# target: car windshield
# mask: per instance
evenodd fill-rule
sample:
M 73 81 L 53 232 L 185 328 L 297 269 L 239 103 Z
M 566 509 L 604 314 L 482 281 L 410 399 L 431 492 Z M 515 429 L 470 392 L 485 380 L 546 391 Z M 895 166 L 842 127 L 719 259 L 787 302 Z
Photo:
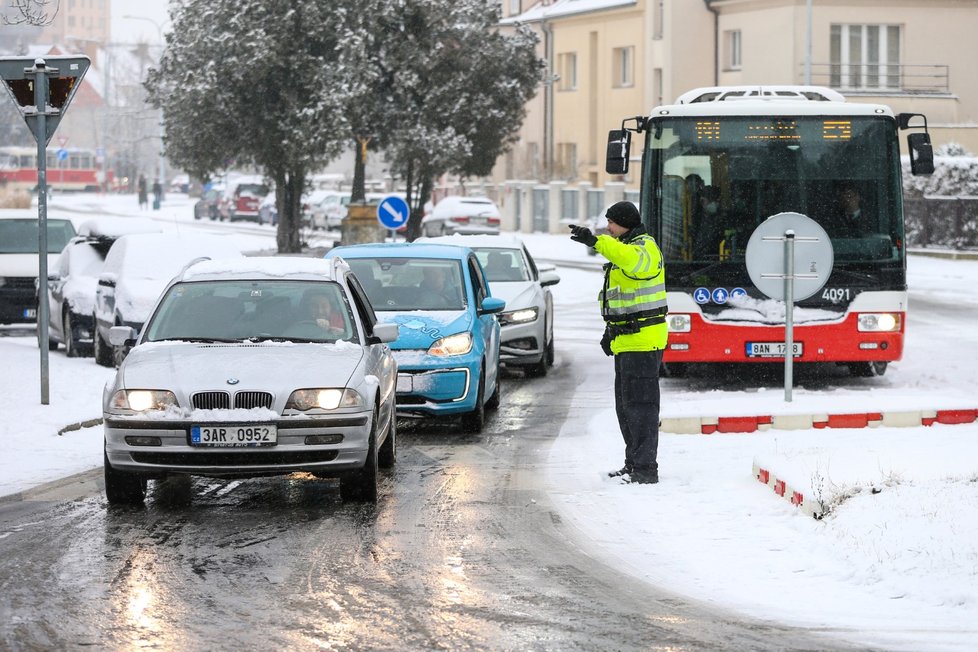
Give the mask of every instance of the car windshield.
M 460 261 L 448 259 L 412 258 L 346 259 L 359 279 L 375 310 L 380 311 L 443 310 L 463 310 L 465 305 Z
M 179 283 L 170 288 L 146 327 L 146 341 L 184 340 L 197 341 L 259 341 L 334 342 L 339 340 L 358 341 L 349 306 L 339 285 L 333 282 L 284 280 L 217 280 Z
M 530 275 L 520 250 L 501 248 L 476 248 L 475 253 L 483 268 L 487 278 L 491 282 L 530 281 Z
M 38 233 L 38 220 L 34 218 L 0 220 L 0 254 L 30 254 L 39 252 Z M 69 220 L 47 219 L 47 248 L 49 254 L 60 253 L 75 234 L 75 229 Z

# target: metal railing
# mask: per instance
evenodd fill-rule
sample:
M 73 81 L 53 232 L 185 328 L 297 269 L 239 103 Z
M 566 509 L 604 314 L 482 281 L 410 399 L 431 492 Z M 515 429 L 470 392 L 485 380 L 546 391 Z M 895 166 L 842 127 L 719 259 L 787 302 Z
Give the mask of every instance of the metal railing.
M 949 65 L 927 65 L 880 63 L 867 64 L 839 63 L 811 63 L 812 84 L 826 86 L 843 92 L 851 91 L 882 93 L 935 94 L 946 94 L 950 92 Z

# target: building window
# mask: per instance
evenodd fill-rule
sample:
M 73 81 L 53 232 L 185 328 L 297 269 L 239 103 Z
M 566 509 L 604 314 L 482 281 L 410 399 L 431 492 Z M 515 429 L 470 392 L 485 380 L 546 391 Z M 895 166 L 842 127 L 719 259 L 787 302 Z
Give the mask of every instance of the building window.
M 634 63 L 634 47 L 630 46 L 629 47 L 617 48 L 613 49 L 613 85 L 616 87 L 631 87 L 634 83 L 633 73 Z
M 653 0 L 654 4 L 654 14 L 653 33 L 652 38 L 655 40 L 659 40 L 663 38 L 664 6 L 664 0 Z
M 509 15 L 517 15 L 521 13 L 521 0 L 510 0 L 509 5 Z
M 563 91 L 571 91 L 577 89 L 577 60 L 576 53 L 572 52 L 568 53 L 562 53 L 558 55 L 558 73 L 559 77 L 558 86 L 558 90 Z
M 726 57 L 725 65 L 728 70 L 740 70 L 742 67 L 742 34 L 740 30 L 731 30 L 724 33 L 724 37 Z
M 900 89 L 900 51 L 901 27 L 896 25 L 847 25 L 833 24 L 830 30 L 830 85 L 835 88 L 871 90 Z

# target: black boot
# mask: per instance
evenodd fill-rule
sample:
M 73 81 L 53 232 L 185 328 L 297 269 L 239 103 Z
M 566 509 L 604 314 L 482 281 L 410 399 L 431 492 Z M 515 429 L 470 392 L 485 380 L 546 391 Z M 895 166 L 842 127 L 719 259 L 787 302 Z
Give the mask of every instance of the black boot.
M 632 471 L 632 467 L 627 464 L 620 469 L 613 471 L 607 473 L 608 477 L 614 478 L 629 475 Z
M 644 469 L 634 469 L 622 478 L 625 483 L 632 484 L 655 484 L 659 481 L 657 472 Z

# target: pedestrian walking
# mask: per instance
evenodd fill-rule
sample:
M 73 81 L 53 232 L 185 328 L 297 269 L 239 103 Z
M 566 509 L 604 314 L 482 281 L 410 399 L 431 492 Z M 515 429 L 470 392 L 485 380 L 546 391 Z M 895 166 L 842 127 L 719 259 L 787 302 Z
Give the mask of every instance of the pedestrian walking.
M 144 210 L 148 208 L 148 202 L 147 181 L 144 175 L 140 174 L 138 178 L 137 187 L 139 209 Z
M 627 483 L 652 484 L 659 482 L 657 455 L 660 399 L 659 374 L 664 347 L 667 343 L 665 274 L 661 253 L 655 241 L 645 230 L 638 210 L 631 201 L 623 201 L 614 204 L 605 211 L 610 235 L 595 236 L 587 227 L 571 225 L 571 239 L 593 248 L 610 262 L 604 264 L 604 282 L 599 296 L 600 310 L 606 326 L 600 345 L 607 355 L 614 356 L 615 374 L 615 402 L 618 421 L 625 446 L 623 467 L 608 474 Z
M 154 197 L 153 204 L 153 210 L 160 210 L 163 193 L 162 184 L 158 181 L 154 181 L 152 188 L 152 192 Z

